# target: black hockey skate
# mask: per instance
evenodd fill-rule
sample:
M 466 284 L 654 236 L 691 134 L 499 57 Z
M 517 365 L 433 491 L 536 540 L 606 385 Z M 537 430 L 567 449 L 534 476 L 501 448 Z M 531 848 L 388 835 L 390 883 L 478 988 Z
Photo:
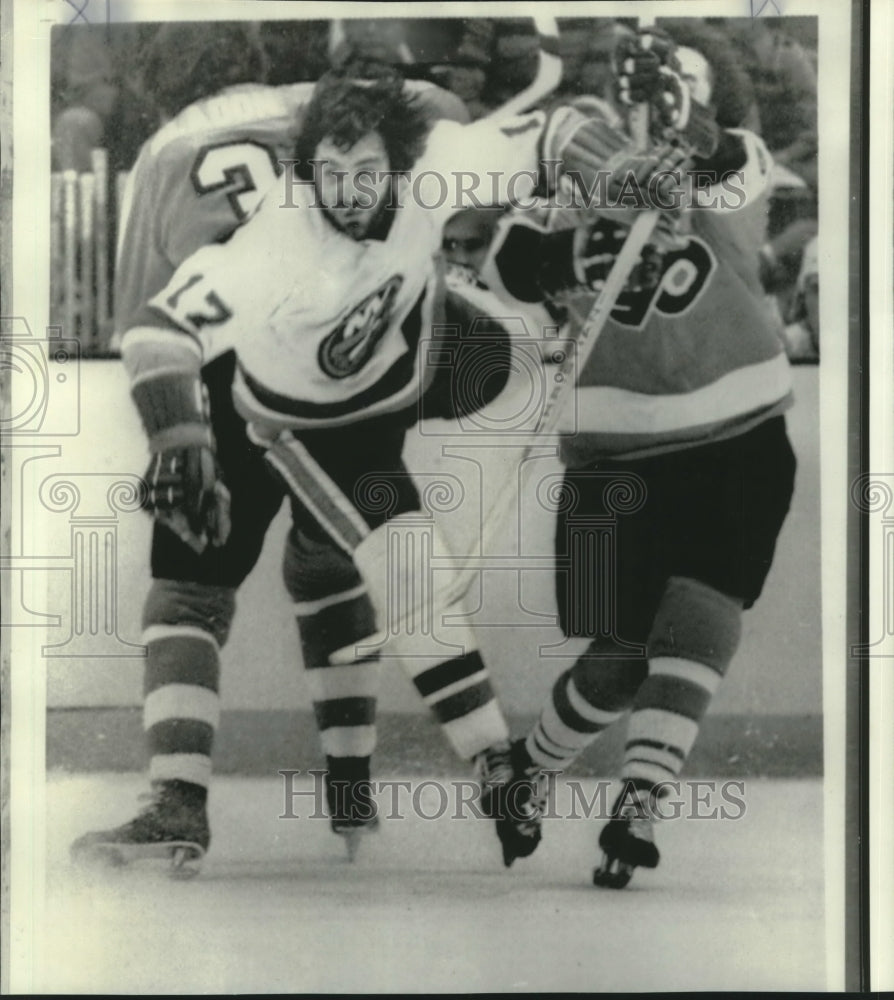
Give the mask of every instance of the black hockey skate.
M 598 887 L 622 889 L 629 883 L 636 867 L 655 868 L 659 864 L 660 854 L 654 842 L 653 829 L 655 820 L 649 805 L 650 793 L 628 786 L 615 801 L 610 820 L 600 833 L 599 845 L 603 852 L 602 864 L 593 871 L 593 884 Z
M 165 861 L 172 877 L 185 879 L 197 875 L 210 842 L 210 833 L 205 803 L 205 790 L 186 782 L 173 780 L 153 783 L 152 791 L 143 797 L 150 800 L 146 807 L 130 822 L 109 830 L 88 832 L 71 844 L 70 855 L 75 864 L 92 867 L 116 868 L 140 861 Z
M 482 811 L 496 822 L 497 834 L 501 843 L 504 865 L 509 868 L 516 859 L 530 856 L 536 849 L 541 839 L 541 821 L 545 803 L 537 778 L 539 769 L 532 765 L 524 750 L 523 741 L 518 741 L 511 746 L 507 743 L 487 749 L 475 758 L 476 769 L 482 785 Z
M 363 757 L 339 758 L 327 757 L 328 769 L 326 776 L 326 797 L 332 831 L 344 839 L 349 862 L 355 860 L 362 838 L 378 829 L 377 805 L 373 797 L 369 769 L 369 758 Z

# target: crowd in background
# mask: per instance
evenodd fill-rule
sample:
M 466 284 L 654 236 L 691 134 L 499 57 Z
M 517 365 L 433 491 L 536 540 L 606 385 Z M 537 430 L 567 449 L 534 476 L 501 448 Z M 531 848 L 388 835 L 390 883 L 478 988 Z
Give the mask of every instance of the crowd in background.
M 817 43 L 815 18 L 791 18 L 706 19 L 705 24 L 721 31 L 725 45 L 715 48 L 715 70 L 741 75 L 748 106 L 725 110 L 728 117 L 761 134 L 774 157 L 774 187 L 760 269 L 771 307 L 777 310 L 792 361 L 818 360 L 817 279 Z M 497 108 L 532 81 L 538 65 L 539 44 L 531 18 L 378 19 L 333 21 L 275 21 L 256 25 L 260 44 L 258 81 L 275 84 L 316 80 L 348 50 L 401 65 L 408 77 L 428 78 L 462 98 L 473 121 Z M 140 24 L 56 27 L 52 39 L 52 169 L 90 171 L 92 148 L 107 149 L 110 174 L 130 169 L 143 142 L 161 125 L 164 111 L 160 95 L 167 82 L 179 87 L 184 74 L 193 71 L 189 53 L 176 48 L 176 25 Z M 562 80 L 551 101 L 582 94 L 602 94 L 607 84 L 616 34 L 625 22 L 605 18 L 559 18 Z M 209 22 L 204 46 L 226 27 Z M 225 60 L 221 62 L 219 89 L 227 85 Z

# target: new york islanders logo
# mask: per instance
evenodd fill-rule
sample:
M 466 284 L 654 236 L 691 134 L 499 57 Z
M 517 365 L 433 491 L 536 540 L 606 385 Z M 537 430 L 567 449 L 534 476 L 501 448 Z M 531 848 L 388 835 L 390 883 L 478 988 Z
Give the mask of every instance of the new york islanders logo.
M 323 372 L 332 378 L 341 379 L 357 373 L 366 364 L 388 327 L 392 306 L 403 281 L 402 275 L 395 275 L 362 301 L 333 332 L 327 335 L 320 345 L 318 353 L 318 362 Z

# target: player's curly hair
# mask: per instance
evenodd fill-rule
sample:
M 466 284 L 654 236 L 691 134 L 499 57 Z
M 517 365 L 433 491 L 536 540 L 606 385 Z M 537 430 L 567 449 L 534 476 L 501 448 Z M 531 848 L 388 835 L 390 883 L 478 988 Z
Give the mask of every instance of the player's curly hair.
M 392 170 L 401 171 L 409 170 L 421 154 L 427 129 L 425 112 L 416 98 L 405 90 L 403 78 L 391 65 L 377 61 L 354 58 L 329 71 L 319 80 L 307 107 L 302 128 L 296 142 L 295 156 L 300 162 L 297 169 L 299 175 L 309 179 L 313 169 L 307 165 L 322 139 L 330 139 L 339 149 L 348 150 L 367 134 L 374 131 L 381 135 Z
M 755 99 L 752 83 L 744 69 L 735 48 L 721 30 L 691 18 L 682 19 L 660 18 L 657 25 L 670 36 L 676 45 L 693 49 L 701 54 L 708 62 L 712 75 L 712 104 L 715 110 L 716 121 L 721 128 L 735 128 L 741 126 Z

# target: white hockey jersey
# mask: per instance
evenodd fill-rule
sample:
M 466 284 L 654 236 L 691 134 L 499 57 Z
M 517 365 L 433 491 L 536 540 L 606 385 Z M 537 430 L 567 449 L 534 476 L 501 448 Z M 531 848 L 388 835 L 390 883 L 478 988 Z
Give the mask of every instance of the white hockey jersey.
M 253 214 L 264 195 L 273 187 L 283 172 L 279 161 L 291 157 L 315 83 L 302 83 L 279 86 L 241 84 L 190 105 L 158 130 L 142 148 L 127 181 L 118 224 L 118 243 L 115 276 L 115 329 L 119 336 L 132 325 L 135 314 L 170 281 L 177 267 L 203 246 L 226 239 Z M 448 119 L 467 122 L 468 114 L 457 97 L 426 81 L 407 81 L 408 90 L 417 95 L 430 120 Z

